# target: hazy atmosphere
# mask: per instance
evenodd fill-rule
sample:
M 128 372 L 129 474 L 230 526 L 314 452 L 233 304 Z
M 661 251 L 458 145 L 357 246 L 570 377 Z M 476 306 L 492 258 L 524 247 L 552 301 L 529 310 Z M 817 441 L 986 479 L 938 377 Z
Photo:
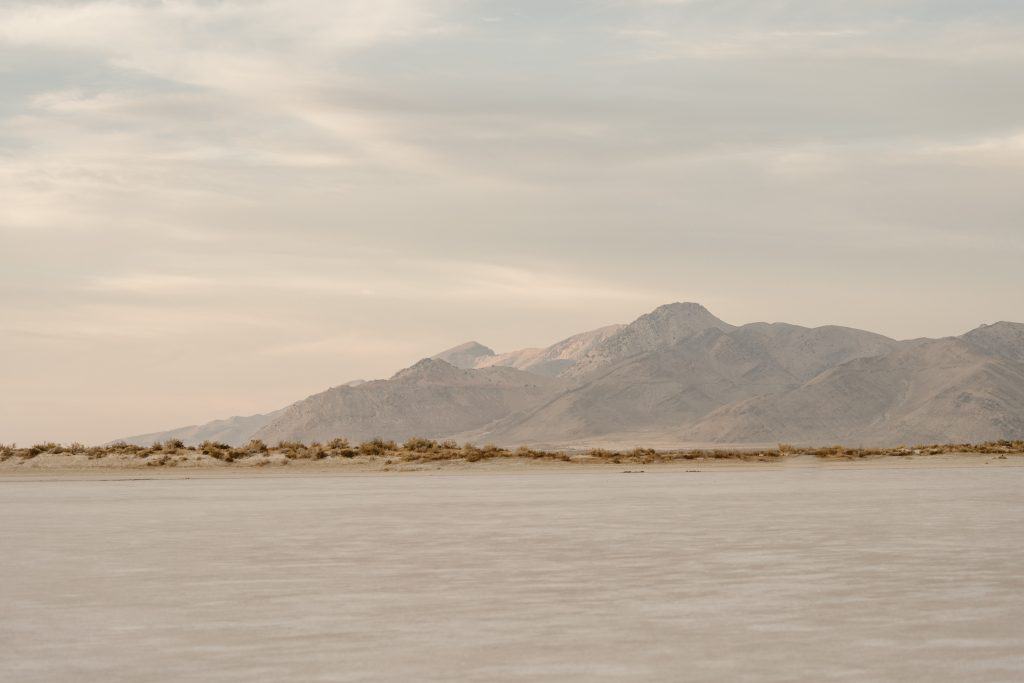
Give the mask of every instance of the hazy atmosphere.
M 1024 3 L 995 0 L 461 2 L 284 0 L 260 2 L 4 1 L 0 11 L 0 442 L 50 439 L 95 442 L 233 415 L 269 411 L 348 379 L 385 377 L 420 358 L 473 338 L 499 351 L 548 344 L 582 330 L 633 319 L 667 301 L 699 301 L 728 323 L 779 319 L 804 325 L 845 324 L 900 338 L 961 334 L 983 322 L 1024 319 L 1024 88 Z

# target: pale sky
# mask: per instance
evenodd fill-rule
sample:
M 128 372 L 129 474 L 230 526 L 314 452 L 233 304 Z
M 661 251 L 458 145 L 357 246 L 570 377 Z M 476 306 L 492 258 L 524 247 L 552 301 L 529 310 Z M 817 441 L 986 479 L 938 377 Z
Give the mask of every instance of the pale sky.
M 473 338 L 500 351 L 550 343 L 575 332 L 631 319 L 670 300 L 699 301 L 728 322 L 784 321 L 807 325 L 846 324 L 902 338 L 959 334 L 983 322 L 1024 319 L 1024 6 L 1020 0 L 534 0 L 507 2 L 388 0 L 79 0 L 71 2 L 3 0 L 0 11 L 0 442 L 100 441 L 234 415 L 268 411 L 349 379 L 382 377 L 442 349 Z

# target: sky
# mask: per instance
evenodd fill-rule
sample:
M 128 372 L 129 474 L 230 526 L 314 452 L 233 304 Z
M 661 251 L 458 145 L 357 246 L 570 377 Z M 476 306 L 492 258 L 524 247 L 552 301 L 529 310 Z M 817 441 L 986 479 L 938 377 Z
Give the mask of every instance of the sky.
M 727 322 L 782 321 L 806 325 L 843 324 L 902 338 L 953 335 L 994 320 L 1024 320 L 1024 4 L 1016 0 L 465 0 L 6 0 L 0 4 L 0 442 L 96 442 L 234 415 L 268 411 L 347 380 L 385 377 L 427 355 L 473 338 L 499 351 L 548 344 L 579 331 L 631 320 L 665 302 L 698 301 Z

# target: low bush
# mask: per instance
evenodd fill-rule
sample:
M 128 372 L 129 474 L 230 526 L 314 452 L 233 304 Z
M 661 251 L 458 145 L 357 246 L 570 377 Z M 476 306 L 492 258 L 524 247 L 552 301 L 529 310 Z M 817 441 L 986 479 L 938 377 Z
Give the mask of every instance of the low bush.
M 393 441 L 385 441 L 379 437 L 374 439 L 361 443 L 359 447 L 359 452 L 364 455 L 374 456 L 387 454 L 398 450 L 397 444 Z
M 269 450 L 267 446 L 262 440 L 256 439 L 251 439 L 243 448 L 245 452 L 250 454 L 265 453 Z
M 405 450 L 420 453 L 425 453 L 433 451 L 439 448 L 440 446 L 437 442 L 432 440 L 418 437 L 412 437 L 405 442 L 402 447 Z
M 19 448 L 14 444 L 0 444 L 0 463 L 15 457 L 28 460 L 44 453 L 86 454 L 91 461 L 113 455 L 122 461 L 129 461 L 133 457 L 152 466 L 161 465 L 174 466 L 188 460 L 187 454 L 202 453 L 221 462 L 230 463 L 258 454 L 279 454 L 285 456 L 273 462 L 282 463 L 297 459 L 321 460 L 330 457 L 352 458 L 357 455 L 387 458 L 389 462 L 431 462 L 462 459 L 469 462 L 504 457 L 572 461 L 574 457 L 564 452 L 521 447 L 513 451 L 491 444 L 480 446 L 470 443 L 460 446 L 450 439 L 442 442 L 414 436 L 400 446 L 393 441 L 376 438 L 352 447 L 345 438 L 335 438 L 322 445 L 317 441 L 306 445 L 298 441 L 282 441 L 272 448 L 256 438 L 244 446 L 234 448 L 223 442 L 208 440 L 198 446 L 186 447 L 180 439 L 170 439 L 147 448 L 119 441 L 103 446 L 88 447 L 76 442 L 66 447 L 54 442 L 39 443 L 27 448 Z M 608 463 L 663 463 L 699 459 L 769 460 L 793 456 L 812 456 L 831 459 L 861 459 L 871 457 L 904 457 L 964 453 L 1004 456 L 1011 454 L 1024 454 L 1024 440 L 1002 440 L 975 444 L 937 444 L 880 448 L 847 447 L 839 445 L 812 447 L 781 443 L 774 449 L 658 450 L 640 447 L 624 452 L 595 447 L 586 452 L 589 458 Z

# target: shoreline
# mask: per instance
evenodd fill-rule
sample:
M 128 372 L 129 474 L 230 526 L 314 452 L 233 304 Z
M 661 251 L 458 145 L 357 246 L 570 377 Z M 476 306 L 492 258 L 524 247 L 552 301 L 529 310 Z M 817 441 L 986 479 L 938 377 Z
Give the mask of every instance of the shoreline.
M 273 464 L 250 464 L 201 461 L 189 464 L 149 466 L 142 462 L 131 463 L 67 462 L 67 457 L 39 457 L 25 461 L 0 463 L 0 480 L 51 479 L 55 480 L 115 478 L 121 480 L 310 476 L 465 475 L 490 474 L 572 473 L 641 474 L 802 470 L 815 471 L 899 469 L 913 470 L 1024 467 L 1024 454 L 943 453 L 935 455 L 875 456 L 859 457 L 789 455 L 767 458 L 697 458 L 681 461 L 640 463 L 599 461 L 584 456 L 568 461 L 507 457 L 490 458 L 474 462 L 451 460 L 412 462 L 377 456 L 346 459 L 310 460 L 286 460 Z

